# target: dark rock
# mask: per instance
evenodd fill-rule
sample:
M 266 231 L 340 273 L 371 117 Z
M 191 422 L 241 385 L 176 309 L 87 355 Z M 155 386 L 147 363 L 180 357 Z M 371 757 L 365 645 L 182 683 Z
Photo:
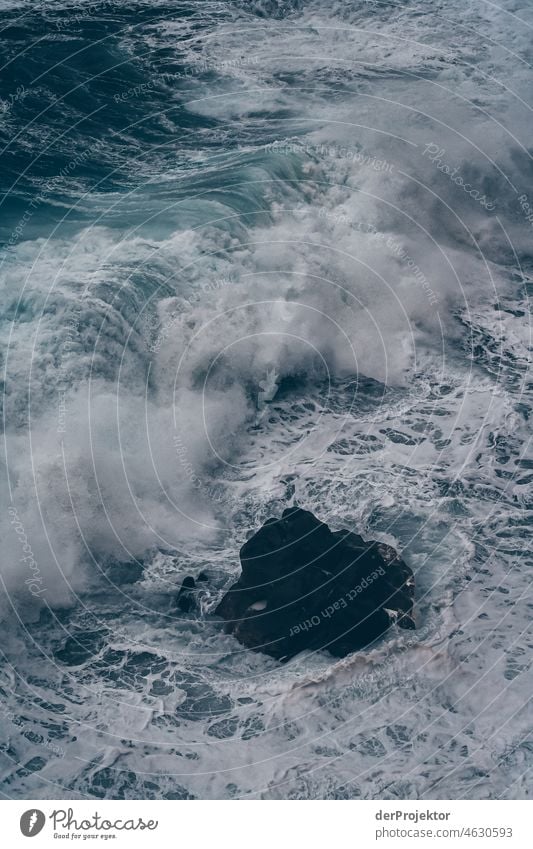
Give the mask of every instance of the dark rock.
M 365 541 L 358 535 L 345 530 L 333 532 L 310 512 L 297 508 L 284 510 L 281 519 L 269 519 L 243 546 L 240 552 L 242 571 L 240 578 L 222 598 L 214 613 L 226 619 L 226 631 L 232 634 L 245 646 L 284 661 L 303 650 L 327 650 L 336 656 L 344 656 L 369 644 L 382 635 L 393 622 L 404 628 L 413 628 L 414 577 L 411 570 L 390 546 L 377 542 Z
M 179 591 L 175 599 L 175 607 L 182 611 L 188 613 L 194 611 L 200 613 L 200 603 L 202 596 L 206 596 L 207 584 L 210 579 L 208 574 L 204 571 L 198 574 L 196 579 L 191 576 L 186 576 L 183 580 Z

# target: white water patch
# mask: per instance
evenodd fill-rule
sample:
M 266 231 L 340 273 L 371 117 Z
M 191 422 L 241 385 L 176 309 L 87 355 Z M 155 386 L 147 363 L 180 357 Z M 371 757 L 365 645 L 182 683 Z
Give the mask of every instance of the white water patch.
M 272 197 L 270 227 L 250 226 L 245 243 L 208 226 L 204 229 L 158 241 L 126 236 L 120 240 L 103 228 L 81 232 L 73 245 L 56 241 L 21 244 L 7 269 L 5 308 L 16 322 L 4 325 L 8 348 L 7 445 L 10 490 L 3 493 L 6 505 L 12 498 L 51 590 L 48 603 L 65 603 L 70 583 L 74 591 L 85 585 L 87 572 L 75 564 L 98 556 L 139 557 L 152 546 L 177 547 L 188 538 L 216 532 L 209 479 L 212 470 L 233 468 L 256 416 L 265 379 L 275 373 L 277 385 L 287 379 L 327 384 L 349 376 L 367 375 L 388 384 L 405 384 L 423 353 L 440 344 L 441 315 L 409 278 L 409 244 L 374 228 L 368 233 L 352 225 L 362 209 L 350 209 L 350 197 L 341 207 L 347 220 L 330 219 L 331 195 L 343 190 L 316 187 L 309 190 L 323 205 L 301 204 L 289 212 Z M 452 286 L 447 264 L 433 267 L 432 284 L 444 300 Z M 7 587 L 25 589 L 26 573 L 14 556 Z M 24 269 L 24 291 L 13 298 L 11 282 Z M 12 532 L 7 534 L 13 552 L 19 545 Z

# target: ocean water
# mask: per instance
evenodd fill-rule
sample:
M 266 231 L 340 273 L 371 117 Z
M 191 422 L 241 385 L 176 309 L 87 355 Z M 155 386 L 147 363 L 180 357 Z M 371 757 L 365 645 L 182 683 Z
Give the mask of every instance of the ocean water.
M 526 798 L 530 794 L 533 753 L 531 698 L 531 402 L 529 298 L 533 271 L 532 46 L 533 10 L 527 1 L 291 0 L 40 2 L 2 0 L 0 296 L 3 379 L 0 724 L 0 791 L 7 798 L 396 799 Z M 251 531 L 292 503 L 311 510 L 335 530 L 344 527 L 395 546 L 417 575 L 416 632 L 390 631 L 379 643 L 339 661 L 324 653 L 303 653 L 285 665 L 243 649 L 209 612 L 239 571 L 238 550 Z M 200 615 L 176 612 L 174 600 L 182 578 L 204 570 L 211 576 Z

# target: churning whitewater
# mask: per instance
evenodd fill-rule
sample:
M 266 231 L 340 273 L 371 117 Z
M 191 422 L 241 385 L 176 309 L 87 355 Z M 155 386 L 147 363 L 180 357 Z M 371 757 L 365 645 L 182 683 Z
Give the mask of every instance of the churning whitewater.
M 92 799 L 432 799 L 526 798 L 533 754 L 527 653 L 531 651 L 531 405 L 529 297 L 533 272 L 532 9 L 525 1 L 363 2 L 348 0 L 150 0 L 65 3 L 2 0 L 1 167 L 1 315 L 3 402 L 0 724 L 2 793 L 9 798 Z M 416 631 L 393 628 L 372 646 L 338 661 L 326 652 L 303 652 L 285 664 L 243 648 L 211 613 L 239 571 L 239 548 L 266 519 L 301 505 L 335 530 L 345 528 L 394 547 L 416 575 Z M 177 611 L 174 600 L 183 577 L 205 571 L 210 580 L 201 597 L 202 615 Z

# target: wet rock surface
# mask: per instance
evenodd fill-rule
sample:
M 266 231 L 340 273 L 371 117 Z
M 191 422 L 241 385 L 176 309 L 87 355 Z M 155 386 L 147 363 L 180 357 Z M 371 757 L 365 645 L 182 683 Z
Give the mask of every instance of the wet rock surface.
M 280 660 L 286 660 L 303 650 L 325 650 L 340 657 L 367 646 L 379 637 L 395 622 L 402 628 L 416 628 L 413 616 L 414 586 L 413 573 L 393 548 L 382 543 L 364 540 L 357 534 L 344 530 L 333 532 L 310 512 L 296 507 L 283 511 L 281 519 L 269 519 L 243 546 L 240 552 L 242 571 L 240 578 L 223 597 L 214 612 L 226 620 L 226 631 L 232 634 L 247 648 L 260 651 Z
M 191 576 L 186 576 L 183 580 L 175 601 L 175 606 L 183 613 L 198 612 L 200 607 L 200 593 L 205 587 L 208 577 L 205 572 L 201 572 L 196 579 Z

